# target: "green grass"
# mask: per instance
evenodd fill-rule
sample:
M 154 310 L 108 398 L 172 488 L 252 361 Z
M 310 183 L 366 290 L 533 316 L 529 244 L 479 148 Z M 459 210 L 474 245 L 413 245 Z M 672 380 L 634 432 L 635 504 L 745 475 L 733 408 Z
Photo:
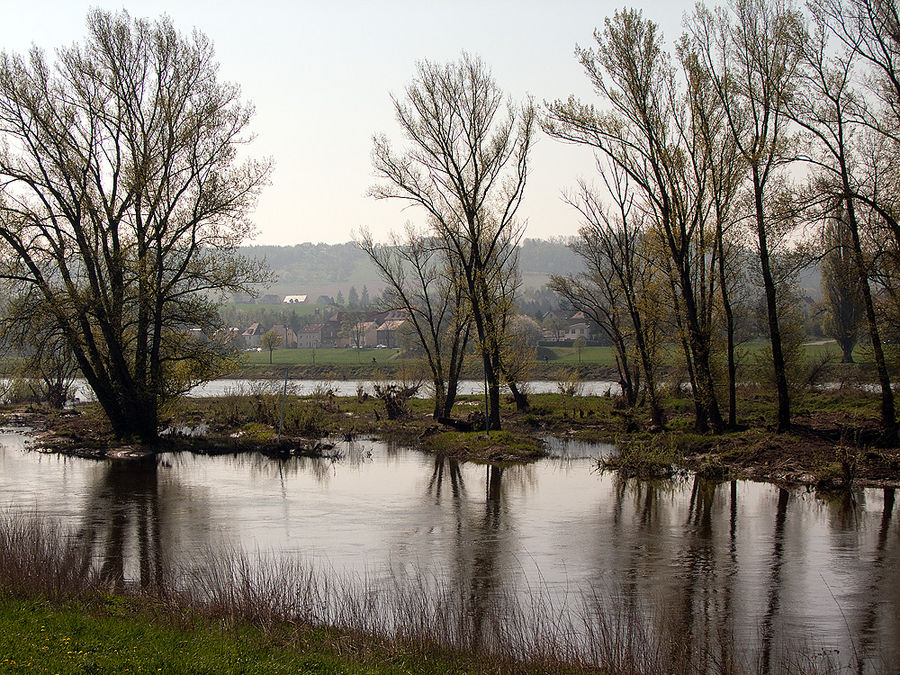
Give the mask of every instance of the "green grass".
M 377 365 L 396 361 L 400 354 L 400 349 L 362 349 L 340 348 L 321 348 L 319 349 L 277 349 L 272 352 L 272 364 L 288 366 L 297 365 L 352 365 L 363 364 L 370 365 L 374 358 Z M 255 366 L 269 365 L 269 350 L 242 352 L 242 365 Z
M 122 598 L 109 598 L 104 604 L 76 602 L 57 605 L 46 602 L 5 598 L 0 601 L 0 673 L 216 673 L 348 673 L 449 672 L 455 670 L 454 664 L 442 659 L 407 658 L 401 651 L 369 654 L 360 659 L 355 650 L 341 649 L 341 635 L 327 629 L 282 629 L 276 637 L 248 624 L 226 628 L 215 622 L 196 618 L 173 620 L 173 616 Z
M 544 456 L 541 443 L 537 439 L 512 433 L 505 431 L 493 431 L 486 435 L 484 431 L 472 432 L 453 432 L 449 431 L 426 437 L 425 446 L 428 450 L 437 454 L 453 456 L 463 453 L 469 459 L 488 461 L 518 461 L 534 459 Z
M 615 355 L 612 347 L 603 347 L 589 346 L 582 349 L 580 360 L 577 351 L 574 347 L 548 347 L 547 349 L 552 353 L 551 362 L 557 364 L 571 364 L 576 365 L 580 363 L 588 365 L 615 366 Z
M 579 356 L 575 347 L 551 347 L 545 348 L 553 354 L 550 359 L 551 363 L 559 364 L 611 366 L 616 367 L 615 353 L 612 347 L 590 346 L 583 348 L 579 361 Z M 803 347 L 808 359 L 817 359 L 826 354 L 833 356 L 836 361 L 840 361 L 840 350 L 833 341 L 826 344 L 808 344 Z M 769 347 L 768 340 L 755 340 L 740 346 L 749 357 L 754 358 L 758 355 L 764 356 Z M 857 347 L 854 351 L 854 357 L 858 360 L 865 360 L 865 348 Z M 680 348 L 676 345 L 666 345 L 665 349 L 674 350 Z M 671 358 L 665 359 L 663 361 L 671 361 Z
M 293 312 L 298 316 L 313 316 L 318 308 L 322 314 L 330 314 L 337 310 L 333 308 L 328 308 L 310 303 L 304 304 L 289 304 L 285 303 L 271 304 L 236 304 L 230 303 L 223 306 L 223 310 L 228 311 L 258 312 L 265 311 L 284 313 L 288 318 Z

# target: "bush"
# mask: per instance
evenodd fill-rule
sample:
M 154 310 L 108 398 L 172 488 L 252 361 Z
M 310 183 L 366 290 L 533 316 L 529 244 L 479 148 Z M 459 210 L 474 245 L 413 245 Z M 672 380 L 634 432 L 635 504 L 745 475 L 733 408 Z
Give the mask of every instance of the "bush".
M 639 439 L 624 443 L 617 443 L 619 451 L 618 455 L 602 457 L 598 460 L 598 468 L 602 471 L 617 471 L 624 476 L 645 479 L 668 477 L 675 475 L 678 471 L 677 466 L 681 460 L 681 453 L 674 445 L 665 443 L 663 439 L 656 439 L 649 441 Z
M 373 386 L 376 397 L 384 403 L 388 419 L 393 420 L 406 419 L 409 415 L 408 401 L 418 392 L 419 385 L 409 386 L 401 384 L 389 384 L 383 385 L 376 383 Z

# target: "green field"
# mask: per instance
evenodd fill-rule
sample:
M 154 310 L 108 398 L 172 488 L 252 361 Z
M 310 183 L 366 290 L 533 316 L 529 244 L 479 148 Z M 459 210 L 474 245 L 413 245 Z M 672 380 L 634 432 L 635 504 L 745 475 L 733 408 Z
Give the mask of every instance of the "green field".
M 77 601 L 61 604 L 0 597 L 0 673 L 183 673 L 205 674 L 292 673 L 440 673 L 475 669 L 472 655 L 459 661 L 435 652 L 412 653 L 370 640 L 355 640 L 332 629 L 285 625 L 267 631 L 248 623 L 227 626 L 224 619 L 220 622 L 186 614 L 171 615 L 140 601 L 110 596 L 105 603 L 84 603 Z
M 550 362 L 557 364 L 575 365 L 579 364 L 609 366 L 616 366 L 614 350 L 610 347 L 599 347 L 591 346 L 582 348 L 580 356 L 574 347 L 549 347 L 545 349 L 553 354 L 549 359 Z

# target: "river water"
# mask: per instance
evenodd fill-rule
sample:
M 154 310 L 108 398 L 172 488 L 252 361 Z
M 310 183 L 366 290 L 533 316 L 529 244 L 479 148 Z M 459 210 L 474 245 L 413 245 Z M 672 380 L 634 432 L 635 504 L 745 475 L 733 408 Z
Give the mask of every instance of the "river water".
M 746 670 L 770 670 L 794 649 L 848 665 L 857 656 L 866 671 L 900 670 L 900 526 L 893 490 L 859 489 L 836 499 L 822 499 L 812 492 L 752 482 L 711 483 L 693 477 L 663 482 L 641 482 L 595 471 L 595 458 L 609 446 L 551 442 L 552 457 L 533 464 L 501 468 L 449 460 L 376 441 L 337 444 L 341 458 L 273 460 L 251 454 L 232 456 L 162 455 L 153 469 L 139 463 L 91 461 L 29 452 L 26 433 L 6 429 L 0 436 L 0 510 L 40 514 L 66 525 L 94 543 L 103 563 L 118 565 L 126 578 L 135 579 L 161 559 L 184 558 L 222 546 L 299 558 L 335 571 L 377 579 L 427 575 L 440 578 L 478 604 L 504 594 L 539 596 L 554 607 L 598 593 L 624 607 L 639 608 L 640 616 L 662 618 L 686 641 L 701 646 L 724 634 L 733 649 L 746 654 Z
M 309 395 L 323 391 L 331 391 L 337 396 L 355 396 L 359 390 L 372 394 L 373 380 L 295 379 L 288 379 L 289 392 L 298 395 Z M 194 397 L 216 397 L 231 393 L 245 393 L 259 387 L 281 391 L 285 380 L 271 379 L 234 379 L 226 378 L 213 380 L 199 385 L 190 390 L 187 395 Z M 611 381 L 587 380 L 578 383 L 578 395 L 602 396 L 618 394 L 621 390 L 619 384 Z M 529 393 L 557 393 L 559 384 L 554 381 L 531 381 L 523 384 Z M 481 381 L 473 380 L 461 380 L 458 385 L 458 395 L 476 395 L 484 393 L 484 386 Z M 94 400 L 93 393 L 85 381 L 78 379 L 73 390 L 79 400 Z M 427 383 L 420 388 L 419 395 L 423 397 L 432 396 Z

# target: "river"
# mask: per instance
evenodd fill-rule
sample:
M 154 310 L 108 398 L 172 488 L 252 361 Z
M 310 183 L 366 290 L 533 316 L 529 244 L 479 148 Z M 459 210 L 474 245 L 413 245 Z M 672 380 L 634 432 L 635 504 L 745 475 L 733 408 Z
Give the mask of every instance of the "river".
M 337 396 L 355 396 L 359 390 L 373 394 L 373 380 L 299 379 L 289 379 L 287 383 L 289 388 L 289 392 L 298 395 L 308 395 L 323 391 L 331 391 Z M 234 392 L 247 392 L 260 387 L 281 391 L 285 380 L 269 379 L 242 379 L 222 378 L 203 383 L 191 389 L 186 395 L 193 397 L 215 397 Z M 609 381 L 587 380 L 577 383 L 577 395 L 601 396 L 618 394 L 621 390 L 617 383 Z M 537 380 L 524 383 L 525 390 L 530 393 L 556 393 L 558 389 L 558 382 Z M 458 395 L 476 395 L 484 393 L 484 386 L 481 381 L 473 380 L 461 380 L 458 384 Z M 94 394 L 83 379 L 76 379 L 73 392 L 77 399 L 83 401 L 94 400 Z M 432 395 L 429 385 L 425 383 L 420 387 L 419 396 L 428 398 Z
M 595 471 L 595 457 L 611 447 L 551 441 L 551 457 L 529 465 L 497 467 L 455 461 L 372 440 L 337 444 L 341 458 L 272 460 L 253 454 L 231 456 L 161 455 L 152 471 L 138 463 L 93 461 L 29 452 L 22 430 L 5 430 L 0 436 L 0 510 L 42 515 L 61 523 L 95 544 L 99 563 L 118 567 L 123 578 L 136 579 L 162 559 L 189 558 L 205 551 L 235 549 L 298 558 L 334 572 L 377 580 L 411 577 L 439 578 L 478 605 L 512 594 L 527 604 L 539 595 L 545 608 L 573 605 L 587 597 L 601 596 L 621 607 L 635 608 L 641 619 L 652 623 L 664 618 L 671 630 L 698 649 L 724 641 L 747 670 L 770 670 L 794 652 L 825 655 L 846 665 L 858 655 L 864 670 L 895 671 L 900 665 L 900 526 L 892 490 L 862 489 L 829 500 L 810 491 L 750 482 L 712 483 L 693 477 L 661 482 L 641 482 Z M 711 670 L 708 652 L 697 667 Z

